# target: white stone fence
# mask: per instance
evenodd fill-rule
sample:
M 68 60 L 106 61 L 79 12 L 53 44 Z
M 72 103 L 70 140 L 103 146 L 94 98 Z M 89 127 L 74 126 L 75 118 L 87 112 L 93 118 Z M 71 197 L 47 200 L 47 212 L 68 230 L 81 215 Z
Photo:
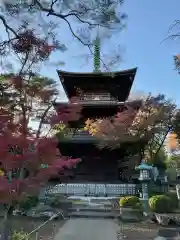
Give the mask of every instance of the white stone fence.
M 63 194 L 71 196 L 114 196 L 112 197 L 121 196 L 135 195 L 137 191 L 136 190 L 136 184 L 95 184 L 87 183 L 89 184 L 77 183 L 73 184 L 69 183 L 70 184 L 60 184 L 53 186 L 49 186 L 45 191 L 45 195 Z

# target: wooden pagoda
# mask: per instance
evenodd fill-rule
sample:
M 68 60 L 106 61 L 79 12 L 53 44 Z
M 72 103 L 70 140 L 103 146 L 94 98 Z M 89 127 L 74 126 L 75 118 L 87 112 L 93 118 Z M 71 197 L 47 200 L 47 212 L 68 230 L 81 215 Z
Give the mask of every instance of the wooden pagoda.
M 71 129 L 71 133 L 65 136 L 59 135 L 59 146 L 60 151 L 63 156 L 70 156 L 74 158 L 81 158 L 82 161 L 78 164 L 76 168 L 72 170 L 64 180 L 65 181 L 73 183 L 85 183 L 89 182 L 100 183 L 117 183 L 122 180 L 122 176 L 130 164 L 129 157 L 130 155 L 134 155 L 139 152 L 139 144 L 133 144 L 134 148 L 130 148 L 132 153 L 129 153 L 129 145 L 124 144 L 124 147 L 115 150 L 105 149 L 100 150 L 97 146 L 97 139 L 84 131 L 79 131 L 79 129 L 83 129 L 87 119 L 101 118 L 114 116 L 117 112 L 126 110 L 127 104 L 139 109 L 141 103 L 138 101 L 128 102 L 128 98 L 136 75 L 137 68 L 116 72 L 100 72 L 100 39 L 96 38 L 94 46 L 94 72 L 86 73 L 79 73 L 62 71 L 58 71 L 59 77 L 65 92 L 69 100 L 73 98 L 82 106 L 81 117 L 77 122 L 70 122 L 68 127 Z M 60 102 L 55 105 L 62 104 L 69 104 Z
M 69 99 L 75 98 L 82 107 L 81 117 L 78 121 L 69 123 L 69 128 L 71 128 L 71 134 L 59 138 L 59 149 L 63 156 L 71 156 L 74 158 L 78 157 L 82 159 L 75 169 L 72 170 L 64 181 L 73 182 L 89 182 L 116 183 L 122 180 L 122 174 L 128 166 L 128 158 L 129 153 L 126 153 L 126 148 L 113 150 L 107 149 L 98 149 L 95 137 L 91 136 L 85 131 L 78 131 L 83 128 L 86 120 L 96 118 L 110 117 L 114 115 L 119 111 L 124 111 L 128 103 L 135 108 L 140 108 L 140 101 L 128 102 L 127 100 L 136 74 L 137 68 L 127 70 L 111 73 L 103 73 L 99 72 L 87 73 L 77 73 L 61 71 L 58 71 L 59 77 L 65 92 Z M 69 103 L 60 103 L 60 102 L 56 105 Z M 136 151 L 132 154 L 136 154 Z

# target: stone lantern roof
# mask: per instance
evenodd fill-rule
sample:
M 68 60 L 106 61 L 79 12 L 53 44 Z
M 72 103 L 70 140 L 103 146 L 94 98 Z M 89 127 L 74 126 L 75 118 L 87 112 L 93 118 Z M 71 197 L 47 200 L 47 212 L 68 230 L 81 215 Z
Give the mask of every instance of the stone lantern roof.
M 135 168 L 138 170 L 150 170 L 154 167 L 153 166 L 146 164 L 143 160 L 140 165 Z

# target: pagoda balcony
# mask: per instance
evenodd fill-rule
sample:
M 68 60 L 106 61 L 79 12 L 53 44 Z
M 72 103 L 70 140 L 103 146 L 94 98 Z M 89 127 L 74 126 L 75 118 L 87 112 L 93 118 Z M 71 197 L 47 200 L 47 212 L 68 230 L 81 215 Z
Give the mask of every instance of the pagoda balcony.
M 95 142 L 96 140 L 96 138 L 88 133 L 87 131 L 83 130 L 71 130 L 69 131 L 68 131 L 64 133 L 58 133 L 57 136 L 61 142 L 69 142 L 67 141 L 74 142 Z
M 110 99 L 90 99 L 76 98 L 77 103 L 83 106 L 104 106 L 102 105 L 107 106 L 122 106 L 126 103 L 124 102 L 120 102 L 116 100 Z

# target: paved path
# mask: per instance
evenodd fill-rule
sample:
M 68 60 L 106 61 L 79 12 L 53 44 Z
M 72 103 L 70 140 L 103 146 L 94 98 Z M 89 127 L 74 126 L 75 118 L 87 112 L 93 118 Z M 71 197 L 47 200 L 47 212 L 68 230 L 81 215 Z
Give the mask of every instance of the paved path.
M 59 231 L 55 238 L 55 240 L 116 240 L 117 238 L 116 230 L 116 226 L 113 220 L 105 219 L 90 219 L 84 218 L 86 219 L 80 218 L 76 218 L 78 219 L 71 219 L 67 221 Z

